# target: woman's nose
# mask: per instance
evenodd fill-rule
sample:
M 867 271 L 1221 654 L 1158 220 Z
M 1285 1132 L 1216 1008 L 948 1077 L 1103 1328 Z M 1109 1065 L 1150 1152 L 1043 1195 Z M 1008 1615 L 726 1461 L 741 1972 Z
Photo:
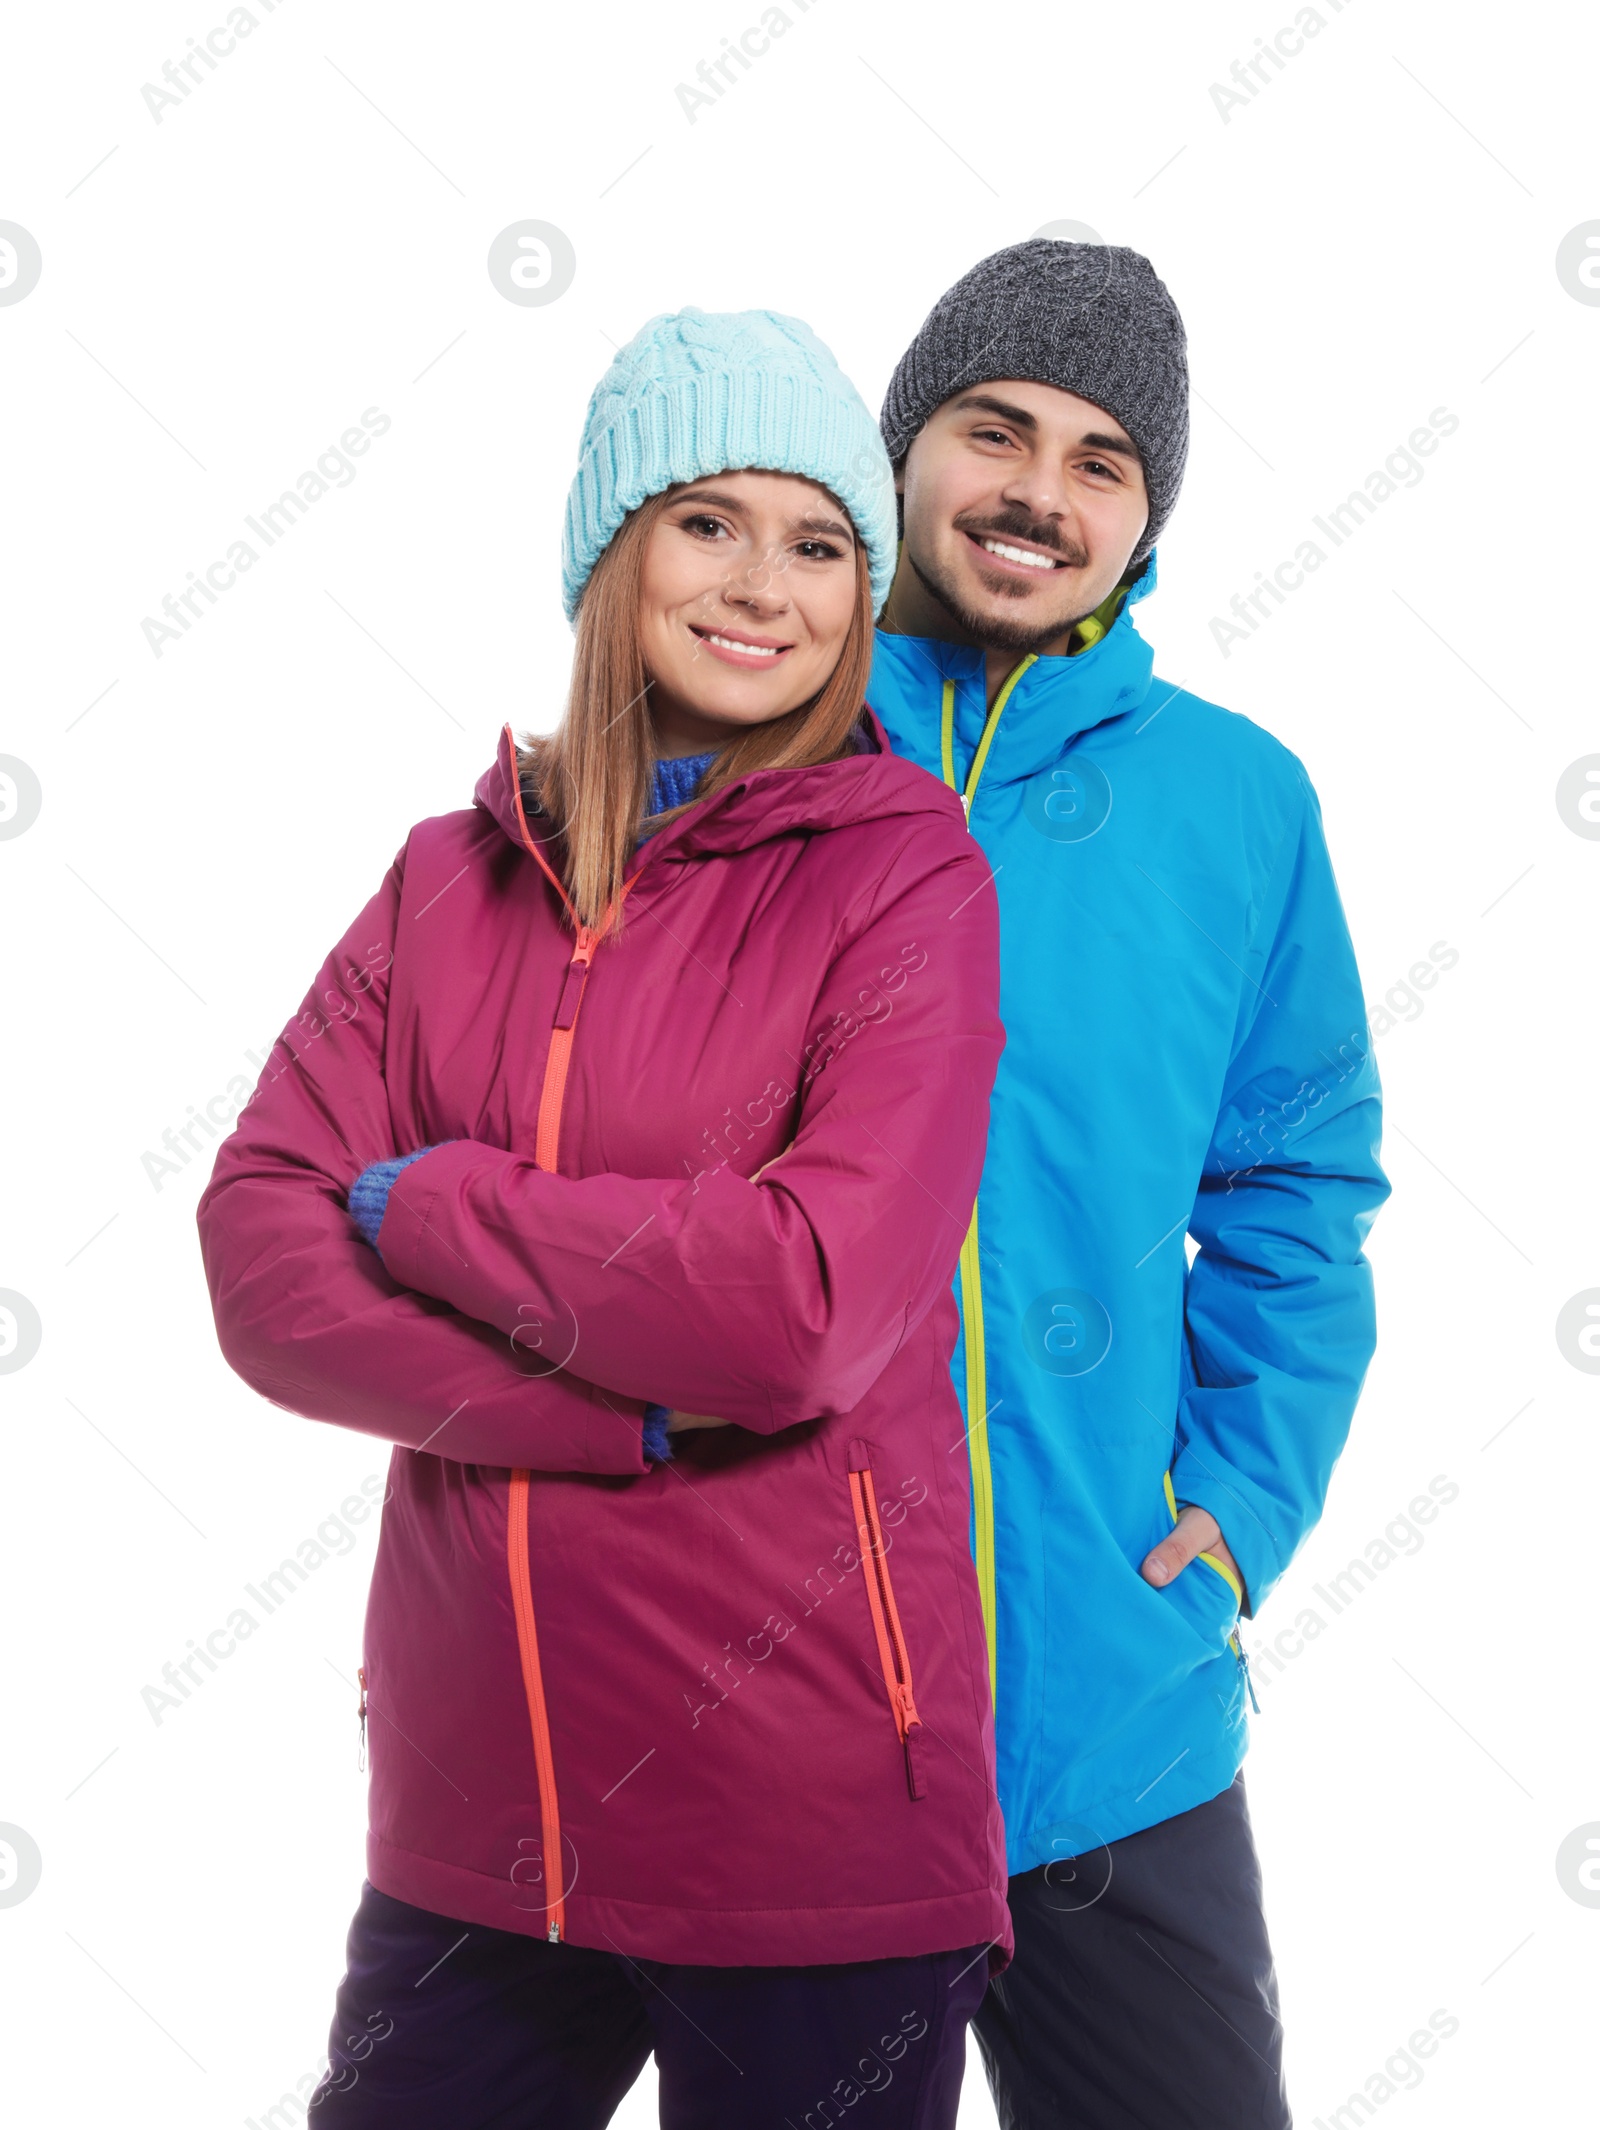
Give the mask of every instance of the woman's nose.
M 728 577 L 723 587 L 724 597 L 734 604 L 768 613 L 781 612 L 789 603 L 784 559 L 780 553 L 770 553 L 748 563 Z

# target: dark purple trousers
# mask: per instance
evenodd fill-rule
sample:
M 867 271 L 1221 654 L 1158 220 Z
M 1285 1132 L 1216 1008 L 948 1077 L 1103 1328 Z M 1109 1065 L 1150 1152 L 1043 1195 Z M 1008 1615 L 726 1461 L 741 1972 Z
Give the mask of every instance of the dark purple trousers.
M 797 2130 L 953 2130 L 964 2068 L 967 2024 L 986 1991 L 987 1948 L 825 1966 L 713 1967 L 647 1961 L 463 1923 L 399 1901 L 365 1883 L 350 1933 L 329 2044 L 330 2070 L 309 2104 L 309 2130 L 600 2130 L 654 2053 L 659 2068 L 661 2130 L 781 2130 L 786 2120 Z

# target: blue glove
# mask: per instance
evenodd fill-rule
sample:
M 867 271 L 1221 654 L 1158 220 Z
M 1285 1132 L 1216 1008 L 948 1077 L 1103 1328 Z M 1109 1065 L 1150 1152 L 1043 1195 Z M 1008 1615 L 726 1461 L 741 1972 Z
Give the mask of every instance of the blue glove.
M 363 1239 L 375 1250 L 390 1190 L 401 1170 L 435 1148 L 430 1145 L 408 1155 L 371 1164 L 355 1179 L 347 1194 L 347 1207 Z
M 672 1461 L 673 1455 L 668 1438 L 667 1430 L 672 1408 L 662 1404 L 647 1404 L 643 1418 L 643 1448 L 647 1457 L 657 1462 Z

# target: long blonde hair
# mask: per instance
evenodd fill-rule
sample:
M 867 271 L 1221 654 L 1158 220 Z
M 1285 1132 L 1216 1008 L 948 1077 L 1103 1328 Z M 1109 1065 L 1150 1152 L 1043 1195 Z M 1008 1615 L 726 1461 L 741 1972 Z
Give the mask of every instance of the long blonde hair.
M 643 560 L 650 533 L 673 491 L 648 498 L 625 519 L 594 567 L 579 606 L 572 678 L 563 721 L 551 735 L 522 735 L 518 772 L 529 775 L 543 812 L 562 841 L 561 871 L 581 924 L 596 929 L 610 910 L 613 933 L 621 924 L 620 892 L 632 859 L 648 799 L 656 752 L 639 623 Z M 834 671 L 813 699 L 774 719 L 745 729 L 718 753 L 691 804 L 711 794 L 751 769 L 809 766 L 847 754 L 850 731 L 864 704 L 871 664 L 874 620 L 867 552 L 856 546 L 856 602 L 849 629 Z M 651 819 L 670 822 L 684 809 L 679 806 Z

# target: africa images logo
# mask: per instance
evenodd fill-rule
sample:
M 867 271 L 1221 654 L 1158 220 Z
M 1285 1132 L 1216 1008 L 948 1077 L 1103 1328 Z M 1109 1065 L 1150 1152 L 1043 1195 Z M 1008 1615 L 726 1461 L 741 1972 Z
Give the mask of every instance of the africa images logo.
M 1105 1357 L 1112 1343 L 1112 1324 L 1108 1312 L 1096 1297 L 1084 1290 L 1064 1286 L 1042 1294 L 1031 1304 L 1024 1318 L 1024 1344 L 1029 1357 L 1045 1372 L 1061 1377 L 1077 1377 L 1092 1371 Z

